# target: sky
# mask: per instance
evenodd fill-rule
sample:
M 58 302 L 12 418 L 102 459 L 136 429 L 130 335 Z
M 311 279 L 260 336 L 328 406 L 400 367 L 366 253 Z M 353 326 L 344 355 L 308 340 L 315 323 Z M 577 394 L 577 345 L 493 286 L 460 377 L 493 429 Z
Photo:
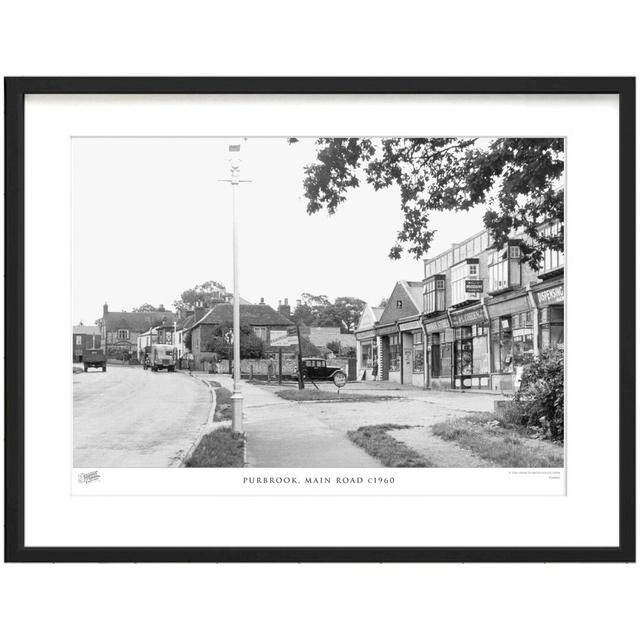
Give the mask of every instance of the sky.
M 208 280 L 217 280 L 233 291 L 232 195 L 228 181 L 230 169 L 228 146 L 240 139 L 208 138 L 109 138 L 73 138 L 72 145 L 73 321 L 91 324 L 102 315 L 102 303 L 107 302 L 111 311 L 129 310 L 146 302 L 170 308 L 181 292 Z M 241 178 L 252 180 L 237 187 L 236 207 L 240 222 L 240 296 L 256 304 L 263 298 L 274 307 L 285 297 L 293 307 L 304 291 L 316 295 L 357 297 L 375 305 L 390 295 L 396 280 L 422 280 L 424 261 L 405 256 L 396 262 L 387 257 L 403 220 L 397 188 L 376 192 L 365 183 L 351 192 L 333 217 L 321 211 L 309 217 L 303 192 L 304 167 L 315 160 L 314 140 L 309 138 L 291 146 L 285 138 L 250 138 L 242 143 Z M 428 257 L 436 254 L 482 229 L 482 209 L 465 212 L 433 212 L 430 223 L 437 232 Z

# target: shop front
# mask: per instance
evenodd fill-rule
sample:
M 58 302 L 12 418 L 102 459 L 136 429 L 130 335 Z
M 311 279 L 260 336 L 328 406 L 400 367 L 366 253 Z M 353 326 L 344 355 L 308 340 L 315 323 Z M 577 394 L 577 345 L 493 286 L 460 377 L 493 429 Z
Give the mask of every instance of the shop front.
M 424 325 L 427 339 L 426 346 L 426 382 L 429 389 L 452 389 L 453 347 L 454 333 L 450 326 L 448 314 L 439 318 L 431 320 Z
M 403 384 L 424 387 L 425 383 L 424 370 L 424 341 L 422 324 L 417 317 L 409 321 L 399 322 L 398 326 L 400 333 L 401 346 L 402 350 L 401 373 L 401 383 Z
M 379 375 L 377 379 L 393 381 L 399 383 L 401 382 L 401 335 L 398 330 L 397 325 L 395 324 L 381 326 L 376 329 L 376 333 L 379 339 L 379 357 L 378 361 L 379 367 Z
M 453 360 L 452 385 L 454 389 L 488 389 L 490 385 L 489 356 L 489 324 L 483 307 L 479 305 L 467 310 L 451 313 L 451 322 L 453 329 Z
M 377 365 L 378 357 L 377 341 L 374 329 L 366 331 L 360 332 L 356 334 L 358 379 L 373 380 L 373 371 L 374 365 Z
M 540 350 L 555 346 L 564 348 L 564 283 L 559 281 L 554 283 L 547 283 L 543 286 L 533 288 L 533 296 L 538 310 L 538 342 Z

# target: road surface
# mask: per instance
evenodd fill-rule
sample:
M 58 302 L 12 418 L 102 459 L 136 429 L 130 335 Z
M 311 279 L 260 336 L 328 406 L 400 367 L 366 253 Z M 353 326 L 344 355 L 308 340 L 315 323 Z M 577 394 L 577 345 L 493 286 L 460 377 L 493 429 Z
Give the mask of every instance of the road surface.
M 178 372 L 173 373 L 144 371 L 141 367 L 109 365 L 106 372 L 95 370 L 73 375 L 74 423 L 74 468 L 133 467 L 162 467 L 175 466 L 179 456 L 189 448 L 207 420 L 211 402 L 210 393 L 201 381 Z

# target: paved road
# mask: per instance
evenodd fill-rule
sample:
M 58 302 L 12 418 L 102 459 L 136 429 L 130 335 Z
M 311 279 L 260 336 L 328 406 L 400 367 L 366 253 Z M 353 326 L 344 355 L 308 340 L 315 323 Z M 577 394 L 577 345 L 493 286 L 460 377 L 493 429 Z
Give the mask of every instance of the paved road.
M 74 466 L 83 468 L 94 467 L 160 467 L 175 466 L 178 458 L 194 441 L 207 420 L 211 402 L 209 392 L 202 382 L 181 373 L 143 371 L 141 367 L 115 366 L 109 366 L 106 373 L 96 370 L 73 375 L 74 405 Z

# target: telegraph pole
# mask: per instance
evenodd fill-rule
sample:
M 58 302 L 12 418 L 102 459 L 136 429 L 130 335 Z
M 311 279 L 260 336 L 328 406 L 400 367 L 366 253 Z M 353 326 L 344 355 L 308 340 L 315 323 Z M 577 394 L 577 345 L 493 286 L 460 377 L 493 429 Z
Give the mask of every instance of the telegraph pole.
M 232 428 L 236 431 L 242 431 L 242 406 L 243 398 L 240 388 L 240 307 L 239 284 L 239 228 L 236 207 L 236 187 L 241 183 L 251 182 L 250 180 L 240 179 L 240 161 L 238 156 L 241 146 L 240 144 L 233 144 L 228 147 L 231 157 L 230 179 L 221 179 L 220 181 L 230 183 L 232 188 L 233 240 L 233 362 L 233 392 L 231 396 L 232 412 Z

